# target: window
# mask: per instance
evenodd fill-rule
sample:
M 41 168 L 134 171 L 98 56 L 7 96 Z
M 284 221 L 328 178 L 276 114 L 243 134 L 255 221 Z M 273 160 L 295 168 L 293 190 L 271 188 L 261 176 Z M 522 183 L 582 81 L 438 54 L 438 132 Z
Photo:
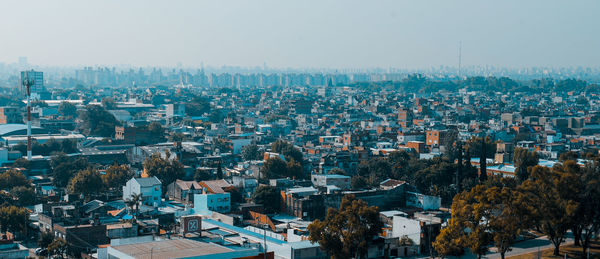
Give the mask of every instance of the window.
M 158 186 L 154 188 L 155 191 L 159 191 L 159 187 Z

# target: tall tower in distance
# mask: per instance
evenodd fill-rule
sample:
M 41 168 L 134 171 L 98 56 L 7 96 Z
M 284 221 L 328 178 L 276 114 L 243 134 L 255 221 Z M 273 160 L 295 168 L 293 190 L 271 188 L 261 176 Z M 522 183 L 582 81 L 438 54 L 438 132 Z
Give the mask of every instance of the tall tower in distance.
M 461 78 L 461 74 L 462 70 L 461 72 L 462 54 L 462 43 L 463 42 L 459 41 L 458 58 L 458 75 L 459 79 Z
M 27 160 L 31 161 L 32 155 L 31 122 L 31 87 L 34 86 L 37 80 L 35 80 L 35 73 L 30 74 L 34 77 L 29 77 L 30 73 L 26 72 L 34 72 L 33 70 L 31 71 L 25 71 L 21 73 L 21 85 L 25 88 L 27 97 L 27 153 Z

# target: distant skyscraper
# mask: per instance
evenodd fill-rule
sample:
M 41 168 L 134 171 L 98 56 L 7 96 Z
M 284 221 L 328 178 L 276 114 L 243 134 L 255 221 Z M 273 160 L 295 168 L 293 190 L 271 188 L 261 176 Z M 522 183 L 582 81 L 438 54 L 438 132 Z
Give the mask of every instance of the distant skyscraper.
M 25 69 L 28 65 L 28 61 L 27 57 L 19 57 L 18 60 L 18 64 L 20 68 Z
M 29 79 L 33 79 L 34 83 L 31 87 L 31 91 L 32 93 L 36 93 L 45 92 L 44 82 L 43 77 L 43 72 L 40 72 L 32 70 L 28 70 L 26 71 L 22 71 L 21 74 L 21 80 L 22 80 L 26 77 Z

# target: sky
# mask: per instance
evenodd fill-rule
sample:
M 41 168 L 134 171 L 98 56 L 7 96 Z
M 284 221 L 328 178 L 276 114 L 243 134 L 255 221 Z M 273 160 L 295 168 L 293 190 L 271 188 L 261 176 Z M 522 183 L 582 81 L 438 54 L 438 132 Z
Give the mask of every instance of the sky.
M 490 65 L 502 67 L 525 67 L 540 66 L 563 67 L 571 66 L 600 67 L 600 1 L 518 0 L 390 0 L 298 0 L 294 1 L 282 0 L 172 0 L 168 1 L 142 0 L 28 0 L 10 1 L 0 1 L 0 62 L 12 63 L 22 56 L 27 57 L 31 64 L 57 66 L 110 65 L 159 66 L 201 66 L 267 66 L 273 68 L 423 68 L 442 65 L 457 66 L 459 42 L 462 46 L 462 65 L 467 66 Z

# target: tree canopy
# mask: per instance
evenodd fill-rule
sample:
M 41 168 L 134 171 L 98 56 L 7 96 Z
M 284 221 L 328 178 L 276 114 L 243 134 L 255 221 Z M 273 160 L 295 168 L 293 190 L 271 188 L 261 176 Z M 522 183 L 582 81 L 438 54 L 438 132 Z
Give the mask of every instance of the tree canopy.
M 266 160 L 260 170 L 262 179 L 268 179 L 283 178 L 287 177 L 292 178 L 301 178 L 303 175 L 303 170 L 301 164 L 291 158 L 287 163 L 278 157 L 274 157 Z
M 185 104 L 185 109 L 186 115 L 191 116 L 201 116 L 205 113 L 209 113 L 211 110 L 210 102 L 205 98 L 200 96 L 194 96 L 191 101 Z
M 63 153 L 60 153 L 54 156 L 53 156 L 50 163 L 52 168 L 53 176 L 53 184 L 58 187 L 66 187 L 71 179 L 78 171 L 86 169 L 92 166 L 89 163 L 86 158 L 78 157 L 80 158 L 74 158 L 67 156 Z
M 247 145 L 242 148 L 242 158 L 247 161 L 252 160 L 257 160 L 262 159 L 262 152 L 260 152 L 258 146 L 255 144 L 249 144 L 251 145 Z
M 166 158 L 163 158 L 159 152 L 155 153 L 150 157 L 145 160 L 143 164 L 144 171 L 150 176 L 156 176 L 162 183 L 163 187 L 163 191 L 166 191 L 166 187 L 171 183 L 178 179 L 182 179 L 185 175 L 183 166 L 180 162 L 175 159 L 171 160 L 169 159 L 171 155 L 169 151 L 166 151 L 165 154 Z
M 367 203 L 352 196 L 346 195 L 342 199 L 339 209 L 329 208 L 326 216 L 323 221 L 317 219 L 308 226 L 309 238 L 310 242 L 318 242 L 321 248 L 325 251 L 333 258 L 365 258 L 369 245 L 378 234 L 383 226 L 379 216 L 379 209 L 374 206 L 368 206 Z
M 26 186 L 18 186 L 13 188 L 10 192 L 13 197 L 17 200 L 19 206 L 27 206 L 34 205 L 36 200 L 36 195 L 35 191 L 32 187 Z
M 94 169 L 88 168 L 80 171 L 70 180 L 67 188 L 70 193 L 82 194 L 86 196 L 99 193 L 103 188 L 102 180 L 101 176 L 98 171 Z
M 280 209 L 281 196 L 279 190 L 275 187 L 271 186 L 261 185 L 255 191 L 252 196 L 252 200 L 257 204 L 261 204 L 264 206 L 265 212 L 270 213 L 274 213 L 279 211 Z
M 120 165 L 116 164 L 112 164 L 106 171 L 105 174 L 101 176 L 102 181 L 107 188 L 112 189 L 119 188 L 124 185 L 127 181 L 133 177 L 133 173 L 128 165 L 124 164 Z
M 14 169 L 10 169 L 2 173 L 0 173 L 0 189 L 6 189 L 10 190 L 14 187 L 23 186 L 29 186 L 30 182 L 23 173 Z
M 576 202 L 568 198 L 567 193 L 561 190 L 570 187 L 573 182 L 573 175 L 569 172 L 563 172 L 557 167 L 552 169 L 540 166 L 535 166 L 531 171 L 530 179 L 526 181 L 521 185 L 521 191 L 527 195 L 527 204 L 531 204 L 529 214 L 533 216 L 536 220 L 536 224 L 544 234 L 548 235 L 549 240 L 555 245 L 554 255 L 559 255 L 559 250 L 560 244 L 564 241 L 566 233 L 569 229 L 570 223 L 574 216 L 578 205 Z
M 69 118 L 75 117 L 77 114 L 77 109 L 75 105 L 69 102 L 64 101 L 60 103 L 60 104 L 58 107 L 58 112 L 61 116 Z
M 115 131 L 115 126 L 120 126 L 120 124 L 114 116 L 101 106 L 97 105 L 87 105 L 85 109 L 81 111 L 80 116 L 82 123 L 80 123 L 80 127 L 85 134 L 90 135 L 105 137 L 110 137 L 114 135 Z
M 14 232 L 24 231 L 26 227 L 27 221 L 29 214 L 25 208 L 14 206 L 4 206 L 0 207 L 0 230 L 3 232 L 9 231 Z
M 529 172 L 533 166 L 535 166 L 538 164 L 539 160 L 538 156 L 536 152 L 532 152 L 527 149 L 521 148 L 516 148 L 514 151 L 514 155 L 513 159 L 516 170 L 515 171 L 517 178 L 521 181 L 526 181 L 529 177 Z
M 277 140 L 271 144 L 272 151 L 278 153 L 283 154 L 287 161 L 288 160 L 293 159 L 298 162 L 302 163 L 303 159 L 303 155 L 301 151 L 294 147 L 294 145 L 288 142 L 281 140 Z

